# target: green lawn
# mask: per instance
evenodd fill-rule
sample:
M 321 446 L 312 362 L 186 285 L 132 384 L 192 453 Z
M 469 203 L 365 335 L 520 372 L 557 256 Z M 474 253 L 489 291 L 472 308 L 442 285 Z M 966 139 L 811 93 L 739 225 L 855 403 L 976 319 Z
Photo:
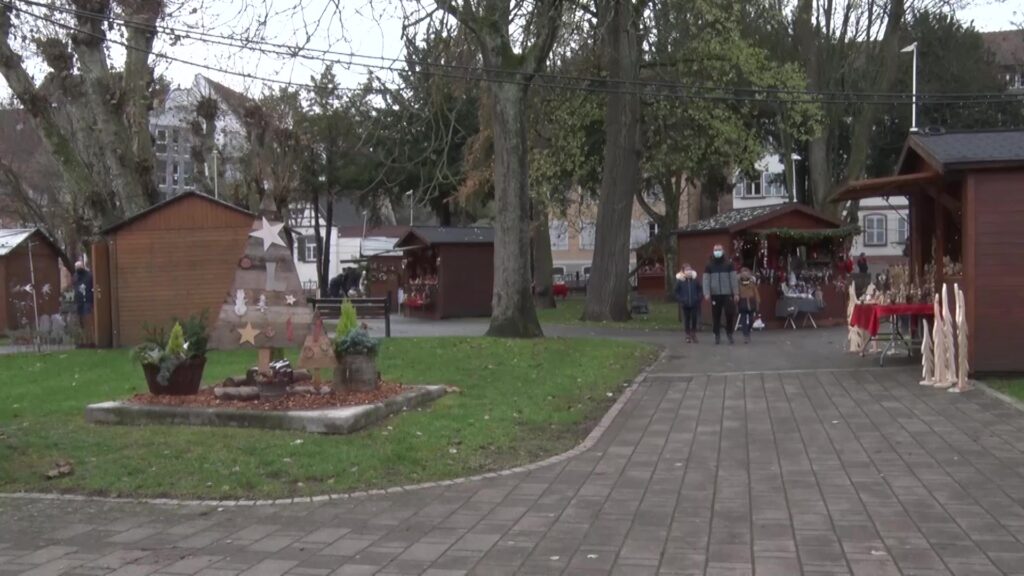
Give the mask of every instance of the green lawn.
M 1024 380 L 1000 380 L 984 381 L 988 386 L 997 391 L 1001 392 L 1021 401 L 1024 401 Z
M 580 441 L 616 396 L 624 383 L 654 358 L 654 350 L 644 345 L 609 341 L 549 339 L 537 341 L 438 339 L 387 339 L 379 359 L 384 378 L 394 381 L 455 385 L 463 392 L 449 395 L 420 411 L 407 413 L 350 436 L 323 436 L 293 432 L 179 427 L 114 427 L 87 425 L 82 418 L 85 404 L 128 396 L 145 388 L 140 368 L 130 362 L 126 351 L 81 350 L 56 354 L 0 356 L 0 491 L 52 491 L 129 496 L 208 498 L 270 498 L 340 492 L 458 477 L 522 464 L 564 451 Z M 254 351 L 211 353 L 205 370 L 207 383 L 242 371 L 256 361 Z M 74 474 L 57 480 L 44 480 L 43 475 L 60 458 L 74 463 Z
M 645 318 L 635 317 L 627 322 L 609 322 L 596 324 L 581 321 L 584 301 L 581 296 L 574 296 L 564 300 L 558 299 L 556 309 L 538 309 L 538 314 L 542 324 L 549 324 L 608 327 L 641 330 L 681 330 L 682 325 L 678 315 L 678 305 L 658 297 L 648 298 L 651 313 Z

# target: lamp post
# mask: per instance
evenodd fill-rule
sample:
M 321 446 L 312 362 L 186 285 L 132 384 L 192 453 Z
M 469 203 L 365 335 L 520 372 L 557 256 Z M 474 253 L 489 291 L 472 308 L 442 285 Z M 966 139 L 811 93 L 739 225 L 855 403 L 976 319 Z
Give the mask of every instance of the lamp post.
M 919 43 L 915 42 L 899 51 L 902 53 L 913 52 L 912 83 L 912 125 L 910 129 L 910 133 L 917 132 L 916 111 L 917 76 L 918 44 Z
M 413 190 L 409 190 L 405 195 L 410 199 L 408 200 L 409 206 L 409 225 L 411 228 L 414 224 L 414 205 Z

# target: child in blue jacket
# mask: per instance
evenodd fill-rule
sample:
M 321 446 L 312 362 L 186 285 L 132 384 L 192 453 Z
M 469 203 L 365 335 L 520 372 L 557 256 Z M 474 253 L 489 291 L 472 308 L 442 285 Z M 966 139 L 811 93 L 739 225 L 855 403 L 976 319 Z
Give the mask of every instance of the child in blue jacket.
M 703 297 L 703 288 L 701 283 L 697 278 L 696 271 L 688 264 L 683 264 L 683 270 L 676 275 L 677 281 L 674 292 L 676 300 L 681 307 L 687 343 L 697 343 L 697 321 L 699 310 Z

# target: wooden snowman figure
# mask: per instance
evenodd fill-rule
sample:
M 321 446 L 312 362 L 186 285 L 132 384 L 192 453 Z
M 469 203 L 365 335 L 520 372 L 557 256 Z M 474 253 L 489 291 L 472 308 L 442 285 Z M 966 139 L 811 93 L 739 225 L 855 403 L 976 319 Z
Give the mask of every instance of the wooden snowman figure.
M 314 313 L 314 317 L 310 332 L 306 338 L 301 349 L 298 363 L 300 368 L 308 369 L 311 373 L 315 384 L 320 385 L 323 381 L 321 372 L 326 369 L 331 370 L 337 365 L 332 343 L 323 328 L 323 323 L 318 314 Z

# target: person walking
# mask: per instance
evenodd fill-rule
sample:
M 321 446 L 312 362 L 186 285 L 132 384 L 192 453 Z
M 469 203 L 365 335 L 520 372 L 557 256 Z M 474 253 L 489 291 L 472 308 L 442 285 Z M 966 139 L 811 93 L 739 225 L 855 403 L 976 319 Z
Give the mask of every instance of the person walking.
M 688 264 L 684 264 L 682 271 L 677 274 L 677 281 L 674 292 L 676 300 L 681 308 L 684 327 L 687 343 L 697 343 L 697 319 L 699 308 L 703 299 L 703 291 L 701 283 L 697 278 L 696 271 Z
M 92 313 L 94 300 L 93 287 L 93 277 L 91 273 L 86 267 L 83 261 L 76 261 L 75 266 L 75 273 L 73 279 L 74 300 L 81 333 L 80 347 L 90 347 L 92 343 Z
M 725 257 L 725 252 L 722 244 L 716 244 L 713 248 L 712 257 L 705 268 L 703 279 L 703 296 L 711 301 L 712 309 L 712 323 L 716 346 L 720 343 L 723 315 L 724 315 L 726 336 L 730 344 L 734 343 L 733 334 L 736 315 L 736 305 L 739 291 L 737 274 L 731 261 Z
M 752 325 L 760 306 L 760 301 L 758 285 L 749 268 L 743 267 L 740 272 L 738 279 L 738 298 L 739 322 L 744 338 L 744 343 L 749 343 Z
M 869 274 L 869 267 L 865 252 L 861 252 L 859 256 L 857 263 L 857 269 L 860 274 Z

